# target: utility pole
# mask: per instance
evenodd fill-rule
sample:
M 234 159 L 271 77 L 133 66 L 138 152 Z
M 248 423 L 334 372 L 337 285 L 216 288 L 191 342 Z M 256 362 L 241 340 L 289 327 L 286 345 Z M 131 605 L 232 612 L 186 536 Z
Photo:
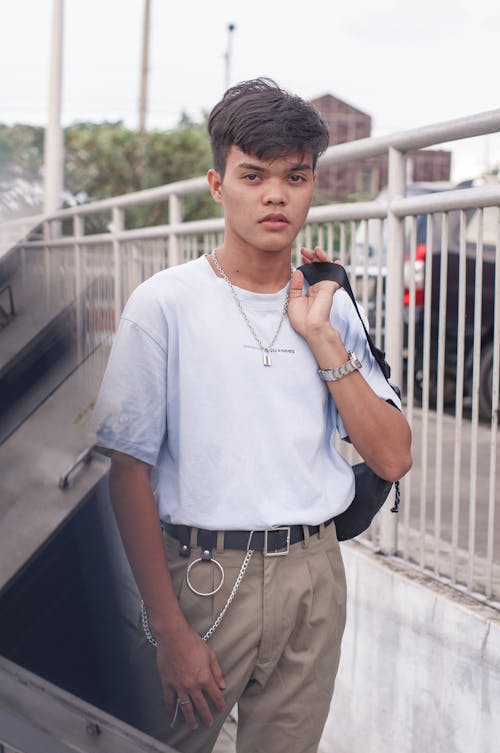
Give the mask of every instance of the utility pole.
M 147 103 L 148 93 L 149 54 L 150 20 L 151 0 L 144 0 L 144 7 L 142 49 L 140 85 L 139 106 L 138 131 L 144 134 L 146 126 Z
M 49 104 L 48 122 L 45 132 L 44 159 L 44 214 L 51 214 L 61 207 L 62 203 L 63 183 L 63 131 L 61 121 L 62 80 L 63 42 L 63 20 L 64 0 L 53 0 L 50 59 Z
M 230 87 L 231 83 L 231 73 L 232 51 L 232 41 L 233 33 L 237 25 L 231 23 L 227 25 L 228 38 L 227 36 L 227 46 L 226 51 L 224 56 L 225 62 L 224 90 L 226 90 Z

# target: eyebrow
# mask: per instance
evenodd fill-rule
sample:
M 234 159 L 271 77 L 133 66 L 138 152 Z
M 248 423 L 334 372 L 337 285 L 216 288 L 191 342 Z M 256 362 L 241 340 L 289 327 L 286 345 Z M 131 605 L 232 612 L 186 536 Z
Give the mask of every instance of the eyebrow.
M 254 170 L 253 171 L 257 172 L 264 172 L 268 169 L 260 165 L 256 165 L 251 163 L 246 162 L 242 162 L 237 165 L 238 168 Z M 291 167 L 287 172 L 297 172 L 306 170 L 313 171 L 312 166 L 306 163 L 302 163 Z

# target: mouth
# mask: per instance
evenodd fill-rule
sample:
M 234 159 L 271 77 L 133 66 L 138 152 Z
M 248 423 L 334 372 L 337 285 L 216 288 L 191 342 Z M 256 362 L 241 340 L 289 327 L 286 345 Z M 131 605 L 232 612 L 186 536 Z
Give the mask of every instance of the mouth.
M 280 226 L 288 225 L 289 221 L 285 215 L 277 213 L 271 213 L 262 218 L 258 223 L 263 224 L 274 226 Z

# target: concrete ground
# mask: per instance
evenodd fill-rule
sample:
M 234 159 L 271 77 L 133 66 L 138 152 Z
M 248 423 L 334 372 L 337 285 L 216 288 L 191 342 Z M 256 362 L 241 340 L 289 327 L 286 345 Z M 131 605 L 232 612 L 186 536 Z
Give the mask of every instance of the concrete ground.
M 500 498 L 500 442 L 497 434 L 492 434 L 490 425 L 480 424 L 477 428 L 477 438 L 474 442 L 475 428 L 469 419 L 463 419 L 460 425 L 452 415 L 443 415 L 441 428 L 435 413 L 429 412 L 426 429 L 422 411 L 417 409 L 412 417 L 414 465 L 408 481 L 401 484 L 403 497 L 398 530 L 398 553 L 405 558 L 425 567 L 446 578 L 450 577 L 482 594 L 488 577 L 488 551 L 492 560 L 493 601 L 500 602 L 500 515 L 495 509 Z M 436 439 L 442 433 L 441 443 Z M 441 466 L 436 462 L 441 456 Z
M 213 752 L 214 753 L 235 753 L 235 749 L 237 725 L 237 711 L 235 708 L 229 716 L 222 729 Z

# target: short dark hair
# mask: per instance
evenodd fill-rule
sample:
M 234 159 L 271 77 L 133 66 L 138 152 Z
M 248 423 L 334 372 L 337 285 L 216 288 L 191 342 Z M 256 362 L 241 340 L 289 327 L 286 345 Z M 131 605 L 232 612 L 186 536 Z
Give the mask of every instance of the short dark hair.
M 208 130 L 211 141 L 214 167 L 223 177 L 228 152 L 233 144 L 247 154 L 251 154 L 260 159 L 275 159 L 294 152 L 303 154 L 309 151 L 312 155 L 314 168 L 318 158 L 326 149 L 329 143 L 329 133 L 326 125 L 313 105 L 279 87 L 277 83 L 267 78 L 258 78 L 239 83 L 226 91 L 221 101 L 213 109 L 208 118 Z

